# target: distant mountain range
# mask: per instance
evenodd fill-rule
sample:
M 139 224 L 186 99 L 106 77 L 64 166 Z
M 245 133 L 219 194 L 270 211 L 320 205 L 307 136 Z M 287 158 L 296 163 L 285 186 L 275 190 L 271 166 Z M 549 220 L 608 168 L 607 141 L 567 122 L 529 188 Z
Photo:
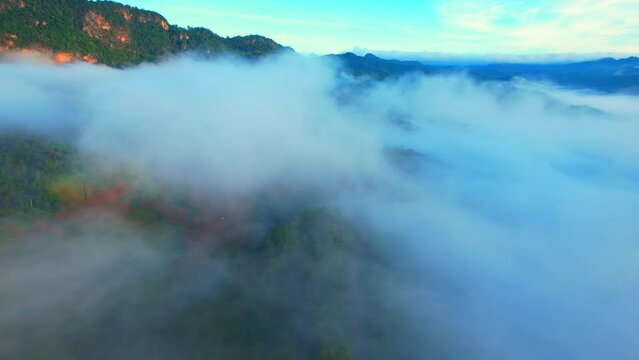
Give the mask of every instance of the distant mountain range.
M 630 57 L 623 59 L 606 58 L 597 60 L 573 63 L 555 64 L 496 64 L 468 67 L 468 71 L 472 76 L 482 80 L 508 80 L 517 77 L 538 81 L 548 81 L 569 87 L 585 88 L 607 92 L 618 92 L 639 93 L 639 57 Z
M 590 61 L 571 63 L 537 64 L 509 64 L 469 65 L 462 66 L 456 65 L 428 65 L 415 61 L 384 60 L 372 54 L 361 56 L 349 53 L 338 55 L 329 55 L 328 58 L 339 61 L 344 71 L 356 76 L 364 75 L 376 79 L 400 76 L 412 73 L 425 74 L 439 74 L 464 73 L 473 78 L 483 81 L 508 81 L 518 77 L 533 81 L 546 81 L 555 83 L 562 86 L 574 88 L 585 88 L 605 92 L 625 92 L 635 94 L 639 93 L 639 58 L 633 57 L 622 59 L 607 58 Z
M 69 62 L 75 60 L 119 66 L 147 61 L 156 61 L 165 55 L 189 51 L 208 56 L 226 52 L 247 57 L 257 57 L 288 49 L 272 40 L 258 35 L 231 37 L 222 37 L 205 28 L 182 28 L 171 24 L 160 14 L 109 1 L 67 0 L 0 0 L 0 50 L 15 50 L 28 49 L 52 54 L 58 62 Z

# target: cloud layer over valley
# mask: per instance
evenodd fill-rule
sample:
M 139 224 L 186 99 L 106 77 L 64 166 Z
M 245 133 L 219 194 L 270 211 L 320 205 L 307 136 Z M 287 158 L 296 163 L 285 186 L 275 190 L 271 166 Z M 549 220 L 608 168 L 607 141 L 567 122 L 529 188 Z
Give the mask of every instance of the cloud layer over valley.
M 332 209 L 352 229 L 359 248 L 346 253 L 346 266 L 338 261 L 342 253 L 326 249 L 316 272 L 329 275 L 332 267 L 354 274 L 346 281 L 354 294 L 333 301 L 341 307 L 327 317 L 353 319 L 348 326 L 354 357 L 366 359 L 395 354 L 400 358 L 506 359 L 631 359 L 639 356 L 639 262 L 639 221 L 639 142 L 639 103 L 637 97 L 562 90 L 551 85 L 525 82 L 478 83 L 462 76 L 410 77 L 382 82 L 365 82 L 340 73 L 336 64 L 290 55 L 253 62 L 222 58 L 212 62 L 183 58 L 121 70 L 82 64 L 58 66 L 21 62 L 0 64 L 0 135 L 21 130 L 71 142 L 83 159 L 89 159 L 89 172 L 103 179 L 120 172 L 137 191 L 191 199 L 226 225 L 202 225 L 195 240 L 261 238 L 269 225 L 256 213 L 288 214 L 299 208 Z M 34 338 L 10 331 L 16 326 L 39 327 L 29 308 L 48 315 L 77 301 L 76 293 L 92 294 L 75 313 L 86 321 L 70 333 L 107 325 L 85 313 L 110 313 L 124 304 L 150 327 L 135 327 L 132 337 L 149 346 L 127 347 L 125 339 L 116 336 L 104 338 L 98 359 L 128 356 L 179 357 L 179 350 L 208 343 L 212 354 L 254 355 L 220 350 L 215 346 L 232 348 L 223 333 L 212 333 L 210 342 L 161 343 L 153 337 L 175 324 L 169 315 L 154 322 L 161 313 L 168 314 L 211 294 L 224 282 L 241 283 L 253 278 L 237 272 L 246 260 L 210 249 L 202 256 L 198 246 L 177 255 L 171 244 L 184 233 L 133 229 L 116 216 L 90 211 L 82 221 L 63 219 L 62 235 L 47 228 L 0 233 L 6 246 L 0 249 L 0 304 L 18 304 L 18 297 L 41 299 L 21 306 L 1 306 L 0 319 L 0 354 L 19 354 Z M 299 335 L 298 347 L 312 342 L 301 333 L 310 308 L 326 306 L 319 294 L 331 277 L 309 284 L 297 299 L 287 286 L 291 274 L 283 269 L 262 283 L 252 280 L 249 293 L 267 302 L 284 303 L 294 314 L 291 327 Z M 394 334 L 384 350 L 375 349 L 376 335 L 363 330 L 368 323 L 380 324 Z M 142 290 L 151 272 L 165 274 L 171 286 Z M 55 297 L 39 278 L 51 271 L 59 287 Z M 150 293 L 160 299 L 147 310 L 133 299 Z M 59 329 L 66 319 L 46 315 L 45 325 Z M 330 232 L 314 228 L 308 237 L 325 238 Z M 99 285 L 114 272 L 112 264 L 124 264 L 105 285 Z M 39 344 L 52 334 L 44 332 L 33 335 Z M 21 227 L 19 220 L 0 224 L 8 228 Z M 25 239 L 31 240 L 30 246 L 14 244 Z M 326 333 L 340 333 L 327 324 Z M 369 247 L 376 256 L 363 256 Z M 127 319 L 113 321 L 125 327 Z

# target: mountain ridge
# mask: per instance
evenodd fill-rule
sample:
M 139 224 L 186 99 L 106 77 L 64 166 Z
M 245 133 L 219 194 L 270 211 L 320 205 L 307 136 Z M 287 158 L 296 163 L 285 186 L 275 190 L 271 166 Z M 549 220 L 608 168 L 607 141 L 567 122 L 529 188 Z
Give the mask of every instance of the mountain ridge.
M 159 13 L 110 1 L 68 0 L 0 0 L 0 51 L 34 50 L 38 52 L 51 54 L 57 62 L 85 61 L 91 63 L 98 63 L 117 67 L 136 64 L 147 61 L 156 61 L 167 55 L 189 52 L 208 57 L 228 53 L 243 57 L 255 58 L 281 51 L 292 51 L 287 47 L 283 46 L 271 39 L 258 35 L 223 37 L 204 27 L 190 27 L 184 28 L 170 24 L 166 18 Z
M 442 75 L 462 73 L 478 81 L 508 81 L 518 78 L 522 78 L 533 81 L 549 81 L 565 87 L 590 89 L 607 93 L 622 92 L 635 94 L 639 92 L 639 57 L 630 57 L 622 59 L 606 58 L 571 63 L 539 64 L 500 63 L 476 65 L 439 65 L 425 64 L 418 61 L 383 59 L 370 53 L 363 56 L 348 52 L 340 54 L 326 55 L 328 59 L 336 60 L 341 66 L 342 70 L 354 76 L 366 76 L 376 80 L 415 74 L 437 74 Z

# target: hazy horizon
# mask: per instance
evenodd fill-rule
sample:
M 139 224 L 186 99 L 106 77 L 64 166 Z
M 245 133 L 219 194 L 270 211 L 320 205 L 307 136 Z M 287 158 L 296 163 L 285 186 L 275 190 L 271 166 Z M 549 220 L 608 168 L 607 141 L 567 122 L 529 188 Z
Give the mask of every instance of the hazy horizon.
M 261 1 L 250 0 L 232 1 L 215 1 L 189 0 L 176 3 L 171 1 L 127 0 L 126 4 L 159 12 L 171 22 L 184 26 L 204 26 L 223 36 L 258 34 L 267 36 L 302 53 L 328 54 L 346 52 L 358 48 L 401 53 L 444 53 L 467 58 L 488 57 L 505 54 L 522 58 L 550 54 L 576 54 L 585 59 L 591 54 L 617 54 L 621 56 L 639 54 L 639 45 L 635 40 L 639 30 L 639 3 L 632 0 L 529 0 L 508 2 L 493 0 L 472 1 L 468 0 L 403 0 L 391 3 L 358 1 L 345 3 L 336 1 L 304 2 L 285 0 Z

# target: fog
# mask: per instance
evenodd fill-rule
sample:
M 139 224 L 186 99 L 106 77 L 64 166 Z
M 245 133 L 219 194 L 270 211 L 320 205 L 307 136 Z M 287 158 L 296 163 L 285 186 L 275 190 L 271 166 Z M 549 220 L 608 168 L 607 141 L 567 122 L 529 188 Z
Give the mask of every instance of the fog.
M 245 214 L 244 203 L 257 199 L 269 209 L 288 209 L 300 206 L 336 209 L 353 227 L 363 243 L 382 254 L 379 262 L 351 253 L 353 263 L 376 282 L 374 297 L 403 314 L 385 329 L 395 333 L 392 346 L 376 353 L 374 337 L 355 332 L 354 358 L 381 358 L 396 351 L 397 358 L 510 359 L 631 359 L 639 357 L 639 245 L 639 166 L 636 161 L 639 155 L 639 103 L 636 97 L 565 90 L 552 85 L 524 82 L 478 83 L 462 76 L 427 77 L 413 76 L 382 82 L 361 82 L 341 72 L 338 64 L 291 55 L 250 62 L 226 58 L 211 62 L 185 57 L 123 70 L 80 64 L 59 66 L 23 61 L 0 64 L 0 133 L 19 129 L 71 140 L 90 164 L 94 175 L 125 171 L 135 188 L 186 195 L 234 222 L 235 230 L 205 234 L 211 238 L 259 237 L 266 225 Z M 218 255 L 198 261 L 197 249 L 181 254 L 147 245 L 158 233 L 130 228 L 116 216 L 87 214 L 91 221 L 63 225 L 64 232 L 27 230 L 28 247 L 20 251 L 3 251 L 0 278 L 0 312 L 1 354 L 13 354 L 33 338 L 13 330 L 35 322 L 54 329 L 70 319 L 55 317 L 61 303 L 74 304 L 78 290 L 89 296 L 71 313 L 85 320 L 87 329 L 103 326 L 89 314 L 108 313 L 110 300 L 149 280 L 149 272 L 172 274 L 177 256 L 188 265 L 178 278 L 179 288 L 154 304 L 151 319 L 193 298 L 198 291 L 215 292 L 216 284 L 234 275 L 243 260 Z M 104 348 L 117 349 L 95 358 L 122 358 L 147 355 L 172 357 L 183 347 L 157 343 L 144 328 L 132 335 L 139 346 L 127 347 L 120 337 L 105 339 Z M 286 279 L 270 277 L 262 287 L 251 282 L 251 291 L 303 313 L 309 307 L 322 305 L 313 292 L 293 298 Z M 342 304 L 350 316 L 365 319 L 381 317 L 376 308 L 365 307 L 371 293 Z M 77 287 L 57 286 L 58 296 L 49 296 L 47 273 L 62 284 L 66 278 Z M 304 314 L 292 329 L 304 338 Z M 91 284 L 106 278 L 114 285 L 91 289 Z M 125 253 L 126 265 L 111 278 L 111 267 L 121 263 Z M 26 240 L 19 236 L 3 235 L 7 244 Z M 162 240 L 170 244 L 177 234 L 161 233 Z M 210 340 L 210 347 L 227 346 L 223 340 Z M 139 343 L 162 348 L 152 352 Z M 39 300 L 19 304 L 25 297 Z M 212 353 L 230 354 L 214 348 Z M 328 260 L 321 267 L 335 266 Z

